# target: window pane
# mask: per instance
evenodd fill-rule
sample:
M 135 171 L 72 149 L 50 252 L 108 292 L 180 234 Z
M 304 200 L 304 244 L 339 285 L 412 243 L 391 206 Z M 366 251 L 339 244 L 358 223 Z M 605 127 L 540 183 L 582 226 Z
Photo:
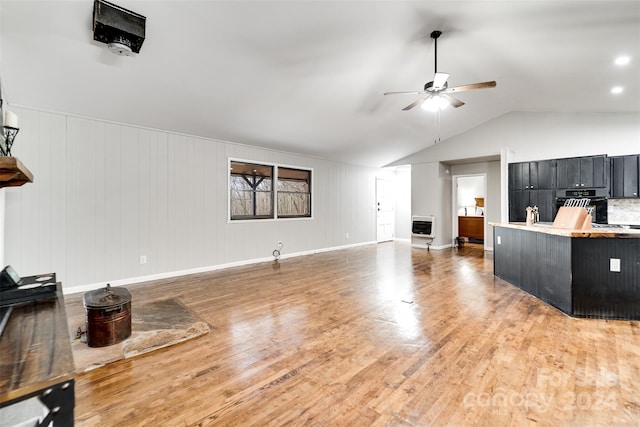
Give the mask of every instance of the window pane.
M 238 162 L 231 162 L 230 168 L 230 203 L 231 219 L 244 219 L 273 218 L 273 167 L 271 166 Z
M 311 184 L 311 171 L 278 167 L 277 193 L 278 195 L 278 217 L 311 217 L 311 196 L 310 192 Z
M 278 217 L 288 217 L 311 216 L 310 207 L 310 194 L 304 193 L 300 193 L 278 192 Z

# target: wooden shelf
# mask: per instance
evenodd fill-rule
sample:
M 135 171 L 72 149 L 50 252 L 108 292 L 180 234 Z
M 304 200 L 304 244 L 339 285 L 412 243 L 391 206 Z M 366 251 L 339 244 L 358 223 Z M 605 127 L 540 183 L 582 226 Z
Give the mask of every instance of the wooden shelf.
M 15 157 L 0 157 L 0 188 L 15 186 L 21 186 L 28 182 L 33 182 L 33 175 L 20 160 Z

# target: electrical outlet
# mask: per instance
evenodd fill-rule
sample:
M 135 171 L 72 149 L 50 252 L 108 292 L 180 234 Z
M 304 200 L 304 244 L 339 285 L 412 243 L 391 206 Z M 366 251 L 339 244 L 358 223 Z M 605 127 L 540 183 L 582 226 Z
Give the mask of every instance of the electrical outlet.
M 610 258 L 610 271 L 613 272 L 620 272 L 621 270 L 621 266 L 620 259 L 614 258 Z
M 347 232 L 345 236 L 347 240 L 348 239 L 350 238 L 350 234 Z
M 501 243 L 501 236 L 497 236 L 497 244 L 500 245 Z
M 147 256 L 143 255 L 141 256 L 140 257 L 140 264 L 146 264 L 147 262 Z

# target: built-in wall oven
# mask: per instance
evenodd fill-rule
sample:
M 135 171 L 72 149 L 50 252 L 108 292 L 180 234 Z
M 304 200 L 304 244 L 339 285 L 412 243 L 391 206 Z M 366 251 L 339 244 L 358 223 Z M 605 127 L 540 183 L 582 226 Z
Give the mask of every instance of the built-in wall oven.
M 556 195 L 556 202 L 554 208 L 553 217 L 555 217 L 559 208 L 565 205 L 566 201 L 570 199 L 589 199 L 590 201 L 587 207 L 592 213 L 592 222 L 595 224 L 608 224 L 607 211 L 608 207 L 607 204 L 606 189 L 582 189 L 580 190 L 557 190 Z

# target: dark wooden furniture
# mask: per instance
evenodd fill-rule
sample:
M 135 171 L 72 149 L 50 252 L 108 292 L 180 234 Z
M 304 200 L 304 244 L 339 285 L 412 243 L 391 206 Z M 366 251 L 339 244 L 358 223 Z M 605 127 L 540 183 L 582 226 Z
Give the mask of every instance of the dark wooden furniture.
M 640 320 L 640 284 L 637 279 L 640 275 L 640 264 L 636 261 L 640 256 L 640 231 L 620 229 L 564 230 L 542 227 L 511 224 L 496 224 L 494 230 L 494 274 L 571 316 L 577 317 Z
M 484 240 L 484 216 L 458 216 L 458 233 L 459 237 L 464 237 L 481 240 Z
M 57 284 L 57 298 L 15 305 L 0 340 L 0 408 L 31 398 L 37 398 L 50 410 L 47 419 L 53 421 L 54 426 L 73 426 L 75 401 L 74 390 L 74 364 L 63 296 L 60 284 Z

